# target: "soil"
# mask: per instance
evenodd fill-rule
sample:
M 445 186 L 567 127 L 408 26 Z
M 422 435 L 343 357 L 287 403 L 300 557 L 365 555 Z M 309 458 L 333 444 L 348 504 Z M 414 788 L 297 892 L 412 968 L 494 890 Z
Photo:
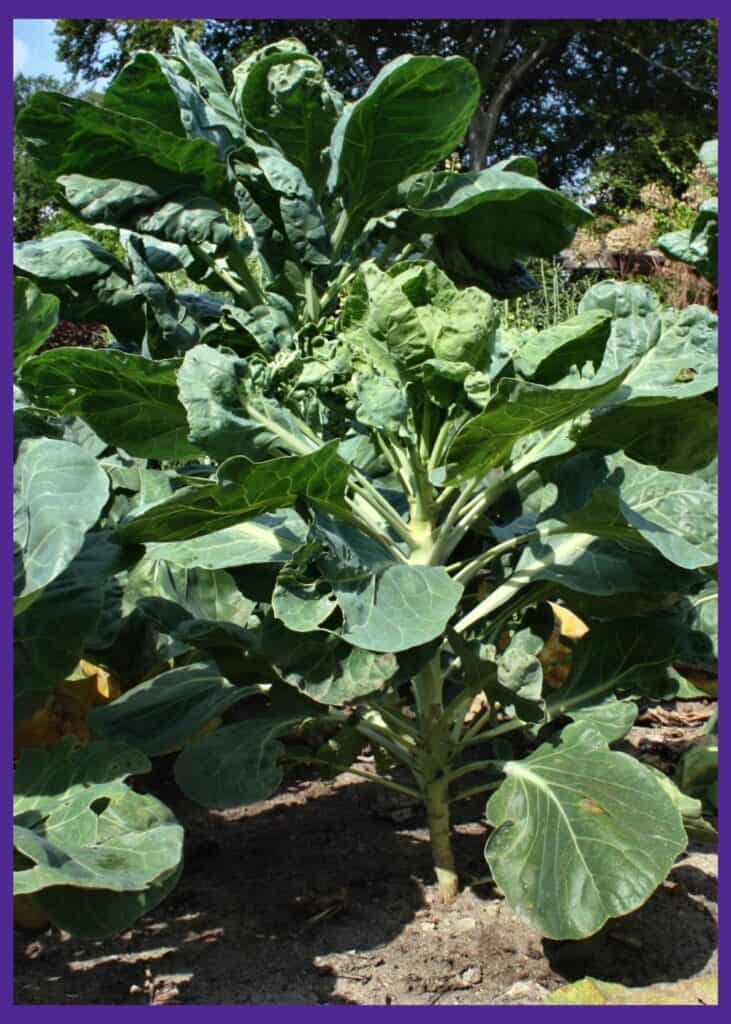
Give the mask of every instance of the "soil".
M 183 798 L 171 779 L 169 762 L 162 760 L 146 786 L 175 810 L 186 830 L 186 865 L 182 880 L 168 900 L 117 939 L 85 942 L 50 928 L 36 933 L 16 930 L 15 1001 L 20 1004 L 535 1004 L 560 985 L 587 975 L 635 987 L 688 978 L 716 971 L 717 857 L 708 847 L 692 847 L 646 904 L 631 915 L 611 921 L 597 935 L 580 942 L 547 941 L 513 913 L 488 880 L 482 850 L 487 832 L 483 799 L 456 803 L 455 850 L 465 886 L 449 906 L 438 902 L 422 812 L 375 784 L 344 774 L 332 782 L 300 777 L 269 801 L 224 812 L 207 812 Z M 666 771 L 700 732 L 712 706 L 708 701 L 694 701 L 647 708 L 623 745 Z

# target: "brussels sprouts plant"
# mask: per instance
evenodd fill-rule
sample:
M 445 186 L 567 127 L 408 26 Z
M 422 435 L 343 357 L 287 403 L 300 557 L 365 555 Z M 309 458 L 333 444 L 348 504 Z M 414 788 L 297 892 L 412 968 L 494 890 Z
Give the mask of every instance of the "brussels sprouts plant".
M 95 735 L 152 756 L 178 751 L 174 776 L 186 796 L 212 809 L 266 799 L 304 761 L 330 773 L 354 771 L 425 805 L 439 893 L 449 901 L 460 884 L 449 837 L 453 801 L 488 792 L 486 863 L 508 901 L 548 937 L 581 938 L 646 901 L 687 845 L 686 823 L 701 812 L 662 775 L 612 746 L 632 727 L 640 696 L 671 697 L 681 684 L 671 665 L 681 643 L 711 644 L 692 599 L 715 588 L 715 434 L 716 318 L 704 308 L 668 311 L 640 284 L 605 282 L 587 291 L 577 316 L 539 333 L 501 329 L 501 301 L 535 285 L 520 259 L 555 255 L 590 214 L 537 180 L 534 160 L 521 156 L 478 171 L 441 170 L 465 135 L 481 91 L 475 69 L 461 57 L 403 56 L 385 66 L 362 97 L 350 103 L 328 84 L 322 64 L 297 41 L 285 40 L 248 56 L 235 70 L 232 92 L 196 45 L 178 31 L 174 57 L 139 51 L 108 87 L 99 105 L 53 93 L 35 94 L 19 121 L 28 146 L 64 201 L 85 222 L 119 227 L 128 260 L 124 263 L 78 231 L 16 246 L 16 273 L 58 301 L 63 318 L 106 323 L 117 341 L 105 350 L 66 348 L 25 357 L 17 379 L 26 420 L 83 425 L 111 491 L 93 529 L 123 553 L 114 622 L 90 644 L 111 665 L 131 622 L 168 661 L 89 719 Z M 573 608 L 591 628 L 575 645 L 568 679 L 557 688 L 544 679 L 540 653 L 555 625 L 550 601 Z M 366 744 L 376 754 L 374 772 L 355 763 Z M 21 444 L 20 460 L 39 452 L 37 437 Z

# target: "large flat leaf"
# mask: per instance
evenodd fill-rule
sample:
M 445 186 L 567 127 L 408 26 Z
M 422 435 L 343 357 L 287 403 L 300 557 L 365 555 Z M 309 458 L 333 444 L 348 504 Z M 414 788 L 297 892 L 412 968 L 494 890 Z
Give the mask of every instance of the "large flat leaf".
M 701 396 L 654 405 L 649 409 L 643 405 L 623 404 L 598 411 L 589 422 L 573 435 L 578 447 L 603 448 L 613 451 L 619 448 L 634 460 L 676 473 L 691 473 L 709 464 L 716 456 L 718 445 L 718 408 L 715 402 Z
M 175 766 L 175 779 L 187 797 L 206 807 L 223 809 L 266 799 L 273 794 L 281 783 L 283 773 L 279 764 L 284 748 L 278 737 L 292 731 L 305 720 L 322 714 L 322 710 L 303 697 L 292 694 L 286 701 L 245 721 L 222 727 L 215 732 L 189 744 L 177 758 Z
M 151 883 L 142 891 L 118 893 L 105 890 L 76 888 L 69 886 L 52 886 L 33 894 L 33 900 L 45 915 L 57 928 L 68 932 L 78 938 L 95 940 L 120 935 L 157 906 L 174 890 L 182 874 L 183 866 L 182 860 L 177 869 Z
M 199 45 L 187 36 L 178 26 L 173 26 L 176 57 L 183 65 L 194 82 L 200 94 L 205 97 L 207 105 L 217 114 L 218 123 L 227 126 L 234 138 L 243 138 L 245 134 L 235 106 L 229 97 L 224 82 L 214 64 L 205 54 Z
M 110 542 L 105 531 L 92 531 L 86 535 L 83 547 L 64 572 L 51 582 L 33 604 L 16 617 L 14 628 L 13 668 L 14 672 L 14 714 L 18 721 L 27 718 L 40 708 L 59 683 L 71 673 L 81 657 L 85 644 L 95 638 L 106 601 L 114 585 L 114 574 L 125 567 L 125 550 Z
M 256 565 L 288 562 L 305 540 L 307 531 L 306 522 L 292 509 L 282 509 L 253 518 L 245 522 L 186 541 L 153 543 L 147 545 L 147 553 L 150 558 L 157 559 L 185 568 L 224 569 L 237 566 Z
M 597 385 L 572 388 L 550 388 L 530 383 L 504 379 L 499 382 L 494 397 L 484 412 L 468 421 L 458 432 L 447 451 L 448 473 L 447 483 L 456 483 L 482 476 L 489 470 L 508 463 L 514 446 L 520 439 L 536 432 L 546 432 L 575 419 L 582 413 L 596 405 L 622 385 L 623 373 Z
M 252 383 L 247 361 L 204 345 L 196 345 L 185 357 L 177 376 L 181 401 L 187 412 L 191 442 L 216 459 L 222 460 L 235 455 L 245 455 L 256 461 L 282 454 L 304 454 L 312 451 L 321 444 L 304 422 L 280 403 L 262 395 Z
M 496 270 L 509 271 L 517 258 L 530 256 L 550 257 L 569 245 L 577 227 L 591 219 L 589 212 L 558 192 L 551 190 L 532 177 L 510 171 L 497 171 L 492 168 L 478 172 L 465 173 L 443 172 L 426 174 L 403 183 L 399 189 L 399 205 L 406 206 L 423 224 L 421 230 L 437 235 L 447 233 L 458 242 L 464 251 Z
M 14 283 L 13 358 L 14 369 L 17 371 L 29 357 L 39 349 L 53 332 L 59 320 L 59 299 L 53 295 L 43 294 L 33 282 L 26 278 L 17 278 Z
M 688 842 L 680 814 L 659 782 L 648 769 L 626 754 L 610 751 L 604 739 L 592 727 L 577 723 L 564 729 L 559 747 L 544 744 L 525 759 L 504 765 L 507 778 L 487 804 L 487 820 L 495 829 L 487 843 L 485 855 L 494 878 L 513 908 L 546 936 L 558 939 L 580 939 L 597 932 L 609 918 L 624 915 L 642 905 L 664 878 Z
M 138 117 L 54 92 L 36 92 L 18 118 L 18 129 L 25 138 L 29 150 L 49 176 L 55 179 L 64 174 L 80 174 L 101 179 L 110 178 L 132 181 L 162 189 L 187 185 L 197 186 L 204 194 L 216 195 L 224 188 L 226 180 L 225 164 L 220 161 L 215 147 L 207 140 L 184 138 Z
M 189 188 L 166 189 L 161 191 L 147 185 L 119 179 L 99 179 L 77 174 L 61 175 L 58 180 L 64 191 L 66 199 L 81 218 L 91 223 L 103 223 L 142 233 L 181 245 L 209 243 L 220 247 L 232 237 L 232 232 L 224 217 L 221 207 L 212 199 Z
M 369 651 L 400 652 L 423 644 L 442 634 L 462 595 L 462 586 L 451 578 L 444 567 L 407 565 L 394 561 L 386 550 L 353 528 L 322 515 L 315 526 L 316 534 L 330 548 L 330 556 L 320 559 L 319 567 L 330 586 L 343 614 L 342 637 L 349 643 Z
M 185 76 L 177 73 L 172 62 L 153 52 L 138 51 L 116 76 L 104 93 L 102 104 L 105 109 L 139 119 L 153 125 L 157 125 L 167 133 L 185 138 L 205 140 L 211 144 L 221 161 L 244 137 L 243 129 L 229 101 L 227 110 L 223 109 L 227 97 L 219 76 L 206 75 L 209 84 L 217 89 L 218 109 L 209 103 L 205 84 L 202 91 Z M 190 48 L 196 46 L 186 41 L 182 45 Z M 197 61 L 197 68 L 202 70 L 201 62 Z
M 611 694 L 601 702 L 589 706 L 571 710 L 567 714 L 573 721 L 588 724 L 598 732 L 609 745 L 625 737 L 636 720 L 639 710 L 638 705 L 628 699 L 619 700 Z
M 521 375 L 543 385 L 552 385 L 566 377 L 574 366 L 582 369 L 587 362 L 598 368 L 601 363 L 611 328 L 611 317 L 607 311 L 599 309 L 588 311 L 522 339 L 514 358 L 514 365 Z
M 353 216 L 375 206 L 384 195 L 407 176 L 430 169 L 460 145 L 480 96 L 480 84 L 474 67 L 463 58 L 403 55 L 384 67 L 361 98 L 346 108 L 334 129 L 331 142 L 331 169 L 328 181 L 329 189 L 344 192 L 348 211 Z
M 605 456 L 587 452 L 578 455 L 560 465 L 551 477 L 556 489 L 555 498 L 552 487 L 545 494 L 542 521 L 559 520 L 578 533 L 587 533 L 641 547 L 645 542 L 651 545 L 665 558 L 682 568 L 692 570 L 712 566 L 717 560 L 717 489 L 714 482 L 695 476 L 667 472 L 635 462 L 622 454 Z
M 21 386 L 40 404 L 65 415 L 80 415 L 106 443 L 120 447 L 136 457 L 181 461 L 196 457 L 201 451 L 188 441 L 188 425 L 184 408 L 178 399 L 176 376 L 179 361 L 151 360 L 121 351 L 66 348 L 51 351 L 35 359 L 24 368 Z
M 14 266 L 24 275 L 31 277 L 43 292 L 55 294 L 60 300 L 59 318 L 84 323 L 105 323 L 118 339 L 126 345 L 138 344 L 144 332 L 142 301 L 131 282 L 128 270 L 112 253 L 82 233 L 75 231 L 61 231 L 40 239 L 14 244 Z
M 19 601 L 15 611 L 21 610 L 25 599 L 43 588 L 60 575 L 80 551 L 87 531 L 95 524 L 108 498 L 109 482 L 104 471 L 93 457 L 71 442 L 45 438 L 34 438 L 22 442 L 14 470 L 13 503 L 13 540 L 15 556 L 14 580 L 14 595 Z
M 236 687 L 225 679 L 213 663 L 194 663 L 165 672 L 130 689 L 110 704 L 92 710 L 89 715 L 89 723 L 95 734 L 106 740 L 126 742 L 152 757 L 180 749 L 215 718 L 246 697 L 258 692 L 257 687 Z
M 677 636 L 663 623 L 650 617 L 635 617 L 594 623 L 589 631 L 576 643 L 572 654 L 570 674 L 566 682 L 547 696 L 546 702 L 549 719 L 601 707 L 607 696 L 619 691 L 651 694 L 658 686 L 663 692 L 669 679 L 668 670 L 678 646 Z
M 143 754 L 123 744 L 95 743 L 82 748 L 65 739 L 50 751 L 25 751 L 15 772 L 15 847 L 24 859 L 24 866 L 14 872 L 14 891 L 18 894 L 55 890 L 47 909 L 58 926 L 70 919 L 75 922 L 75 934 L 110 934 L 119 929 L 120 920 L 130 923 L 161 898 L 163 883 L 177 872 L 182 858 L 183 832 L 170 811 L 153 797 L 132 792 L 123 781 L 130 772 L 149 772 L 149 762 Z M 121 897 L 107 908 L 106 921 L 100 922 L 94 915 L 94 897 L 98 890 Z M 145 891 L 156 888 L 152 901 L 144 899 Z M 133 892 L 143 898 L 124 899 Z
M 663 234 L 656 242 L 658 248 L 672 259 L 689 264 L 700 274 L 716 285 L 718 278 L 718 199 L 714 198 L 708 200 L 701 205 L 692 228 Z
M 632 594 L 651 600 L 667 593 L 687 593 L 698 581 L 698 574 L 674 565 L 651 548 L 644 550 L 630 548 L 614 541 L 600 539 L 588 533 L 568 533 L 532 542 L 524 549 L 511 578 L 511 584 L 515 589 L 537 580 L 550 581 L 575 592 L 602 597 Z
M 265 134 L 279 145 L 288 159 L 298 166 L 313 189 L 318 193 L 322 188 L 327 172 L 323 151 L 328 147 L 332 131 L 343 106 L 341 96 L 326 83 L 320 61 L 308 53 L 305 46 L 296 39 L 274 43 L 254 52 L 234 69 L 234 88 L 232 97 L 249 125 Z
M 349 644 L 333 633 L 318 629 L 308 633 L 292 632 L 276 619 L 267 619 L 261 632 L 252 643 L 251 651 L 263 658 L 283 681 L 319 703 L 340 706 L 381 690 L 387 682 L 395 677 L 400 664 L 394 654 L 369 651 Z
M 243 627 L 252 611 L 253 605 L 241 592 L 230 574 L 222 569 L 185 568 L 153 557 L 148 553 L 129 574 L 125 590 L 123 609 L 131 612 L 140 600 L 161 600 L 175 605 L 194 619 L 225 622 Z
M 293 505 L 300 499 L 309 499 L 337 513 L 347 510 L 344 495 L 350 468 L 339 458 L 336 442 L 331 442 L 310 455 L 289 457 L 254 463 L 243 457 L 232 457 L 219 467 L 217 482 L 187 488 L 122 526 L 117 532 L 118 539 L 125 543 L 167 542 L 190 539 L 232 526 L 266 512 Z
M 604 310 L 612 314 L 611 332 L 599 373 L 600 380 L 622 369 L 629 369 L 620 392 L 609 401 L 613 404 L 626 403 L 654 404 L 692 397 L 713 390 L 717 385 L 717 317 L 703 306 L 690 306 L 683 310 L 662 312 L 655 294 L 647 287 L 638 283 L 607 281 L 594 286 L 585 293 L 579 305 L 579 313 Z

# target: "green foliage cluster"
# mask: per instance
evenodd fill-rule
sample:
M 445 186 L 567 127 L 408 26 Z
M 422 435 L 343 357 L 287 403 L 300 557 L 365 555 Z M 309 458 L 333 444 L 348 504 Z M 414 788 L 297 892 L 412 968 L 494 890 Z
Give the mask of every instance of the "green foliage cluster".
M 600 158 L 603 175 L 629 191 L 619 202 L 624 206 L 645 181 L 658 179 L 678 190 L 678 172 L 690 171 L 701 142 L 717 134 L 717 22 L 708 19 L 622 20 L 611 19 L 513 20 L 470 19 L 352 20 L 289 20 L 205 19 L 198 22 L 101 18 L 57 20 L 58 60 L 65 61 L 71 73 L 91 82 L 118 72 L 137 49 L 154 49 L 166 54 L 174 51 L 173 33 L 176 25 L 193 36 L 221 72 L 228 89 L 233 85 L 233 68 L 254 51 L 287 36 L 299 38 L 327 67 L 329 80 L 348 100 L 360 96 L 383 65 L 404 54 L 462 56 L 472 63 L 480 79 L 481 98 L 460 152 L 473 170 L 517 152 L 531 152 L 538 160 L 542 180 L 554 187 L 575 185 Z
M 702 812 L 670 780 L 613 747 L 631 727 L 641 696 L 670 697 L 683 683 L 673 666 L 680 648 L 711 659 L 715 568 L 716 317 L 703 307 L 668 311 L 641 285 L 609 281 L 588 289 L 570 316 L 536 331 L 504 327 L 501 302 L 536 286 L 523 260 L 557 255 L 590 214 L 538 180 L 535 161 L 519 155 L 480 172 L 434 171 L 455 149 L 475 113 L 481 86 L 473 66 L 461 57 L 401 56 L 383 68 L 360 98 L 350 102 L 328 81 L 323 64 L 298 41 L 284 39 L 248 55 L 234 70 L 231 91 L 192 38 L 175 31 L 175 53 L 137 52 L 96 104 L 55 93 L 36 93 L 18 120 L 29 149 L 82 221 L 118 227 L 125 259 L 74 229 L 16 246 L 16 707 L 21 718 L 36 710 L 83 654 L 136 684 L 88 717 L 98 743 L 21 757 L 18 768 L 16 891 L 33 894 L 55 923 L 79 934 L 105 934 L 124 926 L 168 893 L 180 869 L 181 831 L 161 805 L 130 790 L 124 781 L 158 755 L 176 753 L 174 775 L 185 795 L 209 808 L 223 808 L 266 798 L 302 762 L 363 774 L 356 758 L 367 743 L 377 752 L 376 782 L 425 803 L 439 890 L 449 900 L 459 884 L 450 838 L 450 806 L 472 794 L 489 793 L 487 864 L 509 902 L 548 937 L 579 939 L 642 904 L 666 876 Z M 547 685 L 539 655 L 554 626 L 549 600 L 566 602 L 592 627 L 575 647 L 570 675 L 560 690 Z M 105 351 L 69 348 L 37 354 L 57 317 L 106 323 L 116 342 Z M 172 290 L 172 273 L 184 273 L 199 289 Z M 329 738 L 315 749 L 304 741 L 314 725 Z

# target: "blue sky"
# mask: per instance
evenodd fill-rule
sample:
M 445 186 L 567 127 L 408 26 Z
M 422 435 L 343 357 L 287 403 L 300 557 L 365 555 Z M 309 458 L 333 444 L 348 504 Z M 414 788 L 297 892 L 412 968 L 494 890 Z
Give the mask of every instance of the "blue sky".
M 69 77 L 65 65 L 55 60 L 55 38 L 53 34 L 54 19 L 15 19 L 13 23 L 13 75 L 20 73 L 29 76 L 47 74 L 63 79 Z

